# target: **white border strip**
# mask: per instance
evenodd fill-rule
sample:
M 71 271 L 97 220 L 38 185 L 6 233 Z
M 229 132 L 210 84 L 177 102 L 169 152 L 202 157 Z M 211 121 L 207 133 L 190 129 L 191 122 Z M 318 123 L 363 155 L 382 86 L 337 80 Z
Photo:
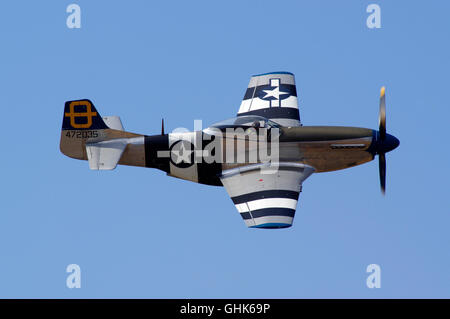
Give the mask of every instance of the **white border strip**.
M 263 199 L 255 200 L 245 203 L 237 204 L 235 205 L 239 213 L 244 213 L 250 211 L 267 208 L 281 208 L 296 209 L 297 204 L 297 200 L 289 198 L 267 198 Z

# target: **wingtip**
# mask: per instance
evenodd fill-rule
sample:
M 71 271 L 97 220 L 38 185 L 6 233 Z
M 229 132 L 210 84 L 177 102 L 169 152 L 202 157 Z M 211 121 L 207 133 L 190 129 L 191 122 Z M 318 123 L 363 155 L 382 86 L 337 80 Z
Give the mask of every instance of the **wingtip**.
M 284 71 L 273 71 L 275 72 L 271 72 L 259 74 L 252 75 L 252 77 L 255 77 L 267 75 L 284 74 L 291 75 L 293 76 L 294 74 L 290 72 Z

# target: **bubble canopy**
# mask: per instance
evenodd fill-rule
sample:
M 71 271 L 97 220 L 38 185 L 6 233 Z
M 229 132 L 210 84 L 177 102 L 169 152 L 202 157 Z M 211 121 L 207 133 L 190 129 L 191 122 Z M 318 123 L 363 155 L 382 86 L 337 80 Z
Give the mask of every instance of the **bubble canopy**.
M 220 129 L 233 128 L 241 127 L 245 128 L 249 127 L 262 128 L 280 128 L 281 125 L 264 117 L 260 116 L 253 115 L 241 116 L 232 118 L 212 124 L 209 128 L 216 128 Z

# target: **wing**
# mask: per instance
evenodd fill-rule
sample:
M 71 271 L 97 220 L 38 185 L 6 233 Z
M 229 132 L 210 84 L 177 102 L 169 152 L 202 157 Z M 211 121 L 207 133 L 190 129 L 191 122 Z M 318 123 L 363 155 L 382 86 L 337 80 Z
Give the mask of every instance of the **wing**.
M 279 163 L 277 169 L 273 166 L 269 167 L 265 164 L 258 164 L 227 170 L 222 173 L 221 180 L 228 193 L 245 223 L 248 227 L 257 228 L 283 228 L 292 226 L 302 182 L 314 172 L 314 168 L 305 164 L 293 163 Z
M 265 117 L 274 121 L 284 126 L 301 126 L 299 112 L 297 94 L 294 75 L 288 72 L 275 72 L 252 76 L 240 107 L 237 116 L 252 115 L 257 115 Z

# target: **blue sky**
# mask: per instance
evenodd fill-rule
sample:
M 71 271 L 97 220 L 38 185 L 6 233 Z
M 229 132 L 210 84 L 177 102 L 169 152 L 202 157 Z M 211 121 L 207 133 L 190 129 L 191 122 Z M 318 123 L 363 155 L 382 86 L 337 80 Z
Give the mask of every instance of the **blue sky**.
M 1 60 L 0 85 L 3 140 L 0 213 L 0 297 L 85 298 L 117 297 L 134 298 L 339 298 L 450 297 L 449 170 L 448 130 L 450 113 L 449 102 L 450 46 L 449 3 L 442 1 L 182 1 L 174 2 L 126 1 L 3 1 L 0 7 Z M 111 172 L 89 171 L 87 162 L 69 159 L 58 151 L 64 101 L 89 97 L 103 116 L 119 115 L 127 130 L 151 135 L 159 133 L 161 117 L 165 117 L 166 131 L 181 127 L 192 129 L 194 118 L 209 124 L 235 115 L 251 75 L 280 70 L 295 73 L 303 125 L 342 125 L 378 128 L 378 91 L 383 84 L 387 87 L 387 129 L 401 140 L 400 147 L 387 155 L 387 194 L 383 199 L 379 190 L 377 161 L 342 171 L 312 175 L 304 184 L 293 228 L 275 231 L 247 229 L 223 188 L 200 185 L 172 178 L 157 170 L 122 166 Z M 66 28 L 66 6 L 74 2 L 81 6 L 82 29 Z M 372 2 L 381 6 L 382 29 L 366 28 L 366 6 Z M 66 266 L 75 263 L 82 267 L 82 288 L 66 288 Z M 373 263 L 381 265 L 381 289 L 366 288 L 366 266 Z

